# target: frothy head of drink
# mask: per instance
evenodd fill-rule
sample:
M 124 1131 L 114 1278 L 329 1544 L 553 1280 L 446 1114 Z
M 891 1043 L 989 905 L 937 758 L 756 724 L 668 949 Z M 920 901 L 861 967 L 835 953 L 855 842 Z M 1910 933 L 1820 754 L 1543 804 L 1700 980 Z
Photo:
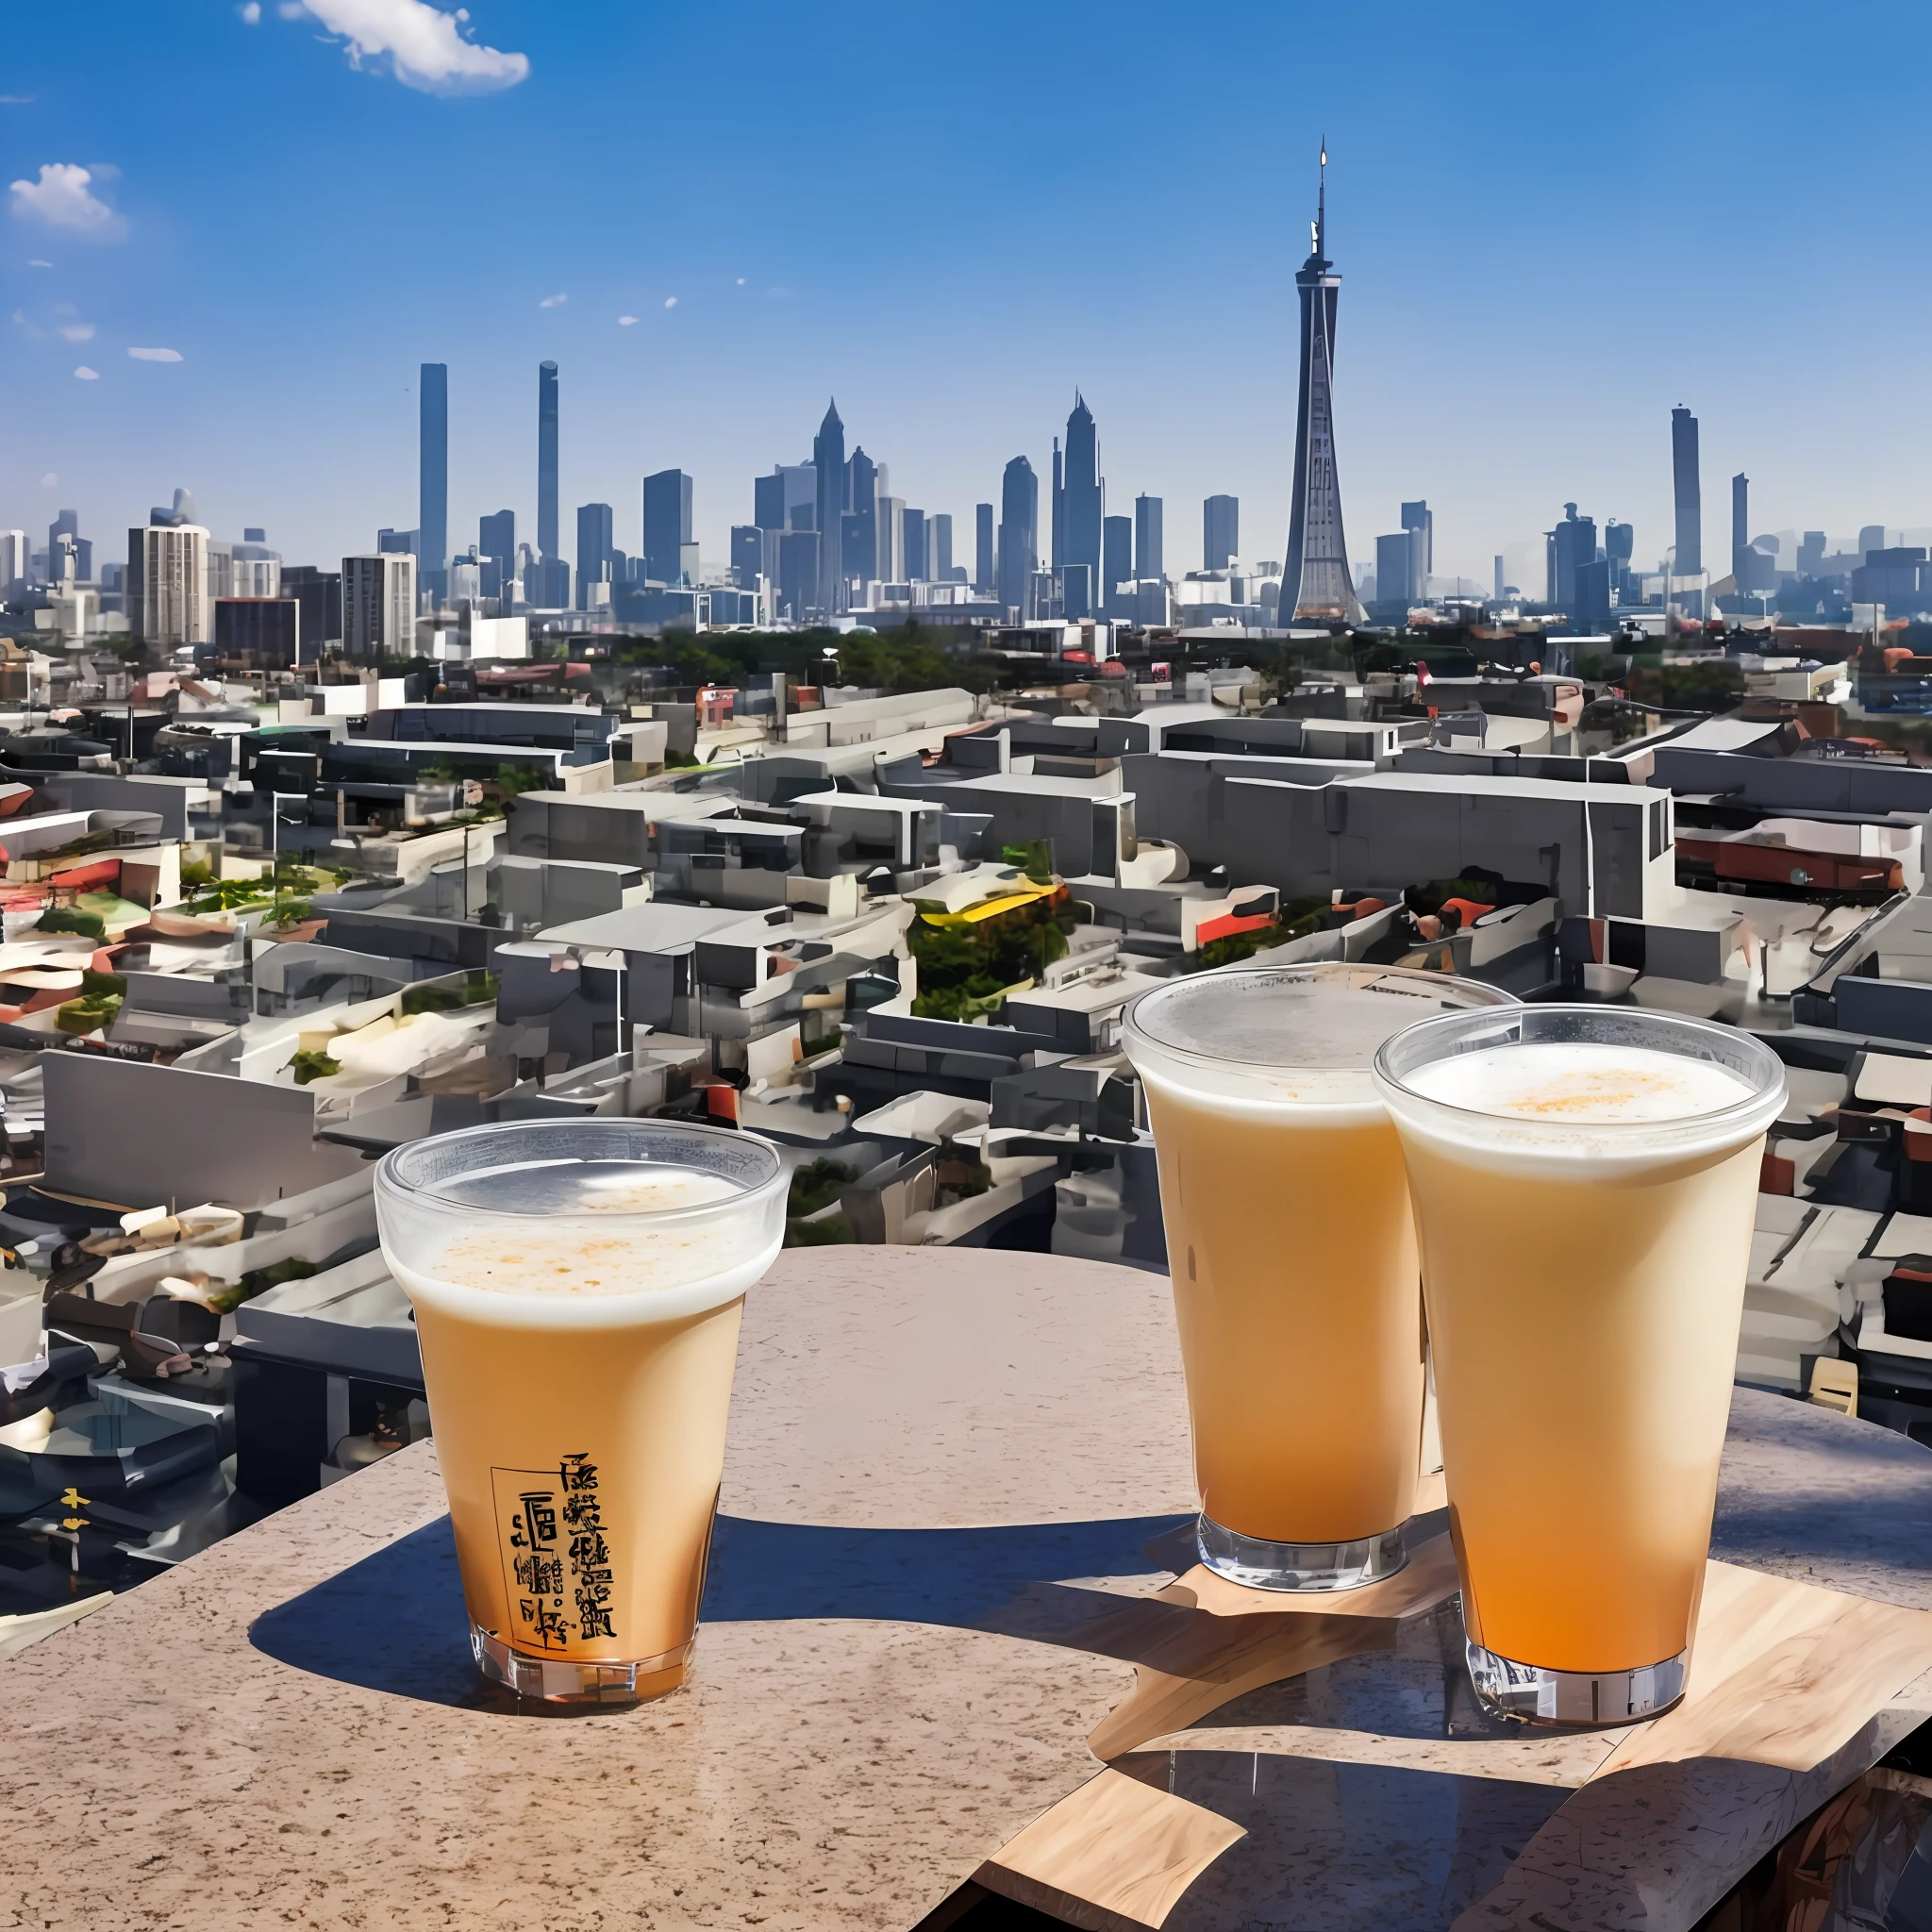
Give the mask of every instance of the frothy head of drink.
M 737 1298 L 768 1266 L 782 1239 L 787 1177 L 774 1149 L 753 1138 L 708 1128 L 643 1121 L 517 1123 L 418 1143 L 388 1158 L 377 1176 L 377 1200 L 384 1249 L 398 1280 L 414 1298 L 460 1307 L 476 1320 L 522 1320 L 600 1324 L 679 1317 Z
M 1180 1089 L 1208 1103 L 1379 1108 L 1369 1073 L 1375 1053 L 1389 1038 L 1419 1021 L 1457 1008 L 1510 1004 L 1509 995 L 1474 982 L 1407 970 L 1324 962 L 1306 967 L 1212 973 L 1189 976 L 1143 995 L 1127 1010 L 1126 1048 L 1138 1073 L 1158 1084 Z
M 1607 1009 L 1524 1007 L 1489 1025 L 1439 1023 L 1392 1041 L 1377 1058 L 1377 1080 L 1400 1129 L 1457 1158 L 1484 1165 L 1521 1158 L 1612 1169 L 1701 1157 L 1746 1145 L 1763 1132 L 1782 1104 L 1784 1082 L 1776 1058 L 1747 1034 L 1668 1016 Z

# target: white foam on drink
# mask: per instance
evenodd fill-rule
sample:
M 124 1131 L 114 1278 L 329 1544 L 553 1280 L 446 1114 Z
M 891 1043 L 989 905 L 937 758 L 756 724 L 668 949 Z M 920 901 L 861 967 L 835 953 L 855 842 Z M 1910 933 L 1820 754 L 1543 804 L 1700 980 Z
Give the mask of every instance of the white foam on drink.
M 771 1214 L 759 1206 L 720 1215 L 691 1212 L 741 1199 L 741 1191 L 724 1176 L 690 1169 L 632 1163 L 558 1162 L 468 1174 L 443 1195 L 455 1205 L 491 1209 L 472 1225 L 457 1227 L 417 1268 L 391 1263 L 405 1290 L 444 1302 L 536 1298 L 557 1309 L 591 1307 L 625 1297 L 648 1298 L 645 1319 L 681 1317 L 733 1299 L 768 1266 L 774 1244 Z M 624 1224 L 602 1231 L 595 1223 L 608 1216 L 626 1216 Z
M 1500 996 L 1434 974 L 1337 964 L 1308 969 L 1200 974 L 1147 996 L 1136 1008 L 1127 1048 L 1139 1074 L 1226 1110 L 1290 1106 L 1383 1113 L 1369 1074 L 1375 1053 L 1391 1036 L 1423 1020 Z
M 1410 1113 L 1394 1094 L 1390 1105 L 1402 1125 L 1467 1154 L 1476 1148 L 1616 1163 L 1631 1159 L 1678 1158 L 1745 1142 L 1757 1135 L 1777 1110 L 1780 1095 L 1763 1095 L 1739 1074 L 1718 1063 L 1639 1047 L 1575 1041 L 1513 1043 L 1431 1061 L 1403 1076 L 1411 1091 L 1475 1120 Z M 1737 1110 L 1756 1098 L 1762 1104 L 1743 1117 Z M 1620 1130 L 1655 1128 L 1649 1135 Z

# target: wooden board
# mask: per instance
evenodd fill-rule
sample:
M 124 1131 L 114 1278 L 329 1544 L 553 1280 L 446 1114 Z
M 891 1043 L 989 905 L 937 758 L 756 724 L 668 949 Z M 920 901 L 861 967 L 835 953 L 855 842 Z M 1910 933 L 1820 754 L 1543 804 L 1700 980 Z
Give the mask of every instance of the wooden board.
M 1159 1927 L 1192 1881 L 1244 1832 L 1210 1811 L 1108 1768 L 1049 1810 L 1011 1840 L 974 1875 L 987 1889 L 1095 1932 L 1112 1932 L 1120 1925 Z

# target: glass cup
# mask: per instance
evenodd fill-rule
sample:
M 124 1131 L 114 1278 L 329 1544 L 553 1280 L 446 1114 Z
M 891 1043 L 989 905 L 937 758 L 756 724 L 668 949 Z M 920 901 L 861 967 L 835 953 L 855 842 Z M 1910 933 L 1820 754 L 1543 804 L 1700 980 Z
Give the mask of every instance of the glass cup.
M 1153 1130 L 1202 1508 L 1197 1530 L 1202 1562 L 1240 1584 L 1280 1591 L 1344 1591 L 1394 1573 L 1407 1559 L 1402 1530 L 1413 1509 L 1424 1403 L 1424 1343 L 1416 1243 L 1400 1149 L 1368 1070 L 1376 1047 L 1418 1018 L 1446 1010 L 1514 1005 L 1509 995 L 1481 983 L 1414 971 L 1328 962 L 1190 975 L 1141 995 L 1125 1010 L 1124 1045 L 1144 1087 Z
M 1401 1140 L 1419 1227 L 1440 1423 L 1472 1681 L 1491 1710 L 1549 1723 L 1620 1724 L 1667 1708 L 1684 1693 L 1731 1394 L 1763 1139 L 1784 1100 L 1783 1065 L 1760 1041 L 1731 1028 L 1628 1008 L 1537 1005 L 1433 1019 L 1391 1039 L 1375 1058 L 1375 1078 Z
M 787 1177 L 772 1146 L 737 1131 L 645 1119 L 509 1122 L 423 1140 L 393 1150 L 380 1162 L 375 1186 L 384 1255 L 414 1306 L 432 1423 L 448 1497 L 475 1655 L 481 1675 L 526 1697 L 571 1705 L 630 1704 L 680 1684 L 692 1648 L 723 1460 L 742 1298 L 782 1245 Z

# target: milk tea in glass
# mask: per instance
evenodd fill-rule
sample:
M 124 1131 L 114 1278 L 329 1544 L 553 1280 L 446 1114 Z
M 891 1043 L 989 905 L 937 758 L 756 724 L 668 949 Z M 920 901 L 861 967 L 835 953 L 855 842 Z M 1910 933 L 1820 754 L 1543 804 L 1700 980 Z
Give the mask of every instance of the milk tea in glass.
M 1198 1544 L 1206 1565 L 1247 1586 L 1296 1591 L 1347 1590 L 1394 1573 L 1407 1559 L 1402 1530 L 1413 1509 L 1424 1403 L 1424 1338 L 1414 1228 L 1399 1144 L 1369 1072 L 1381 1042 L 1424 1016 L 1514 1004 L 1505 992 L 1471 981 L 1384 967 L 1323 963 L 1189 975 L 1141 996 L 1126 1010 L 1124 1044 L 1143 1085 L 1153 1131 L 1201 1504 Z
M 627 1704 L 676 1687 L 691 1657 L 718 1492 L 743 1292 L 768 1269 L 782 1241 L 787 1176 L 768 1143 L 729 1130 L 651 1120 L 509 1122 L 409 1143 L 384 1158 L 375 1183 L 383 1252 L 414 1307 L 435 1440 L 449 1500 L 475 1657 L 482 1674 L 522 1696 L 566 1704 Z
M 1669 1707 L 1687 1683 L 1731 1394 L 1764 1134 L 1784 1102 L 1782 1063 L 1749 1034 L 1674 1016 L 1609 1007 L 1527 1006 L 1432 1020 L 1391 1040 L 1376 1058 L 1376 1080 L 1400 1136 L 1420 1230 L 1440 1424 L 1472 1678 L 1485 1705 L 1506 1714 L 1552 1723 L 1619 1724 Z

